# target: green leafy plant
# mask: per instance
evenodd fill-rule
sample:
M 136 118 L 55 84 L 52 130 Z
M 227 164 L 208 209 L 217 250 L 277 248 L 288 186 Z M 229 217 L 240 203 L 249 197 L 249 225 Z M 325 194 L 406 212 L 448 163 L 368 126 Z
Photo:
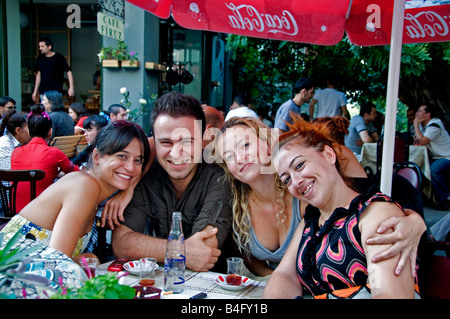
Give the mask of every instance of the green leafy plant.
M 84 282 L 84 285 L 78 289 L 74 289 L 66 287 L 61 287 L 59 292 L 50 297 L 52 299 L 132 299 L 135 295 L 135 289 L 129 286 L 119 284 L 120 277 L 116 277 L 116 273 L 108 273 L 108 274 L 96 276 Z

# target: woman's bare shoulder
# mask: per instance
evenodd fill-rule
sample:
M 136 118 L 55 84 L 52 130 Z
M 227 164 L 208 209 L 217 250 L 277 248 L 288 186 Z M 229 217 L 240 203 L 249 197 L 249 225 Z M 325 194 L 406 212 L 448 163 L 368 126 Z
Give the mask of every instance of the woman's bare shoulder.
M 58 186 L 63 188 L 67 187 L 73 191 L 78 191 L 83 193 L 95 191 L 100 191 L 100 185 L 96 179 L 90 175 L 81 171 L 77 171 L 66 174 L 58 181 L 59 185 Z

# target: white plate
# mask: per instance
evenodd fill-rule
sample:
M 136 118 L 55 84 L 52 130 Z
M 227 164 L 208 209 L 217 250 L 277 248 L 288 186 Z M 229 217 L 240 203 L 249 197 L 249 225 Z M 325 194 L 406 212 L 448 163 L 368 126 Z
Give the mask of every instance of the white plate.
M 123 269 L 133 275 L 139 276 L 140 269 L 139 265 L 140 261 L 138 260 L 134 260 L 136 261 L 130 261 L 124 264 Z
M 215 281 L 220 287 L 224 289 L 229 290 L 235 291 L 240 290 L 252 284 L 253 280 L 249 279 L 248 277 L 242 276 L 242 281 L 241 285 L 237 286 L 235 285 L 231 285 L 227 284 L 226 279 L 226 275 L 219 275 L 215 280 Z
M 139 276 L 140 270 L 140 261 L 138 260 L 133 260 L 135 261 L 130 261 L 124 264 L 123 269 L 133 275 Z M 158 264 L 156 264 L 154 269 L 158 269 Z

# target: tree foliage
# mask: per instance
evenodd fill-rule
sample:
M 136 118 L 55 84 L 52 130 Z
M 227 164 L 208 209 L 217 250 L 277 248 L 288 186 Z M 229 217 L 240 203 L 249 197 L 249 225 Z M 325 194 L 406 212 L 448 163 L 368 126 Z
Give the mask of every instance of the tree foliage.
M 327 76 L 333 72 L 341 79 L 337 88 L 346 93 L 350 103 L 359 104 L 365 101 L 374 101 L 380 111 L 384 111 L 389 67 L 389 46 L 362 47 L 351 44 L 346 37 L 335 46 L 321 46 L 301 43 L 253 38 L 234 35 L 229 35 L 227 39 L 227 48 L 230 52 L 232 65 L 237 76 L 236 91 L 245 92 L 251 96 L 254 104 L 258 106 L 267 103 L 281 103 L 292 97 L 292 86 L 299 77 L 309 77 L 315 82 L 318 88 L 326 87 Z M 435 103 L 441 108 L 444 121 L 449 122 L 450 117 L 448 101 L 450 79 L 448 73 L 450 61 L 450 43 L 439 43 L 409 44 L 402 46 L 401 76 L 399 98 L 401 102 L 399 111 L 404 112 L 407 106 L 417 107 L 424 103 Z

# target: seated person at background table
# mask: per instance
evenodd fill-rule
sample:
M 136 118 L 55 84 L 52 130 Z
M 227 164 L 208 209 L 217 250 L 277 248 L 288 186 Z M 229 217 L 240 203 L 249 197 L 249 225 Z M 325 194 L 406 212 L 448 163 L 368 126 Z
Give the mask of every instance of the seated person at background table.
M 450 175 L 450 137 L 442 122 L 437 116 L 437 108 L 433 105 L 421 105 L 417 112 L 414 120 L 415 140 L 415 144 L 422 145 L 426 145 L 431 158 L 431 182 L 435 197 L 435 208 L 441 210 L 449 210 L 449 204 L 450 194 L 446 180 Z
M 126 109 L 123 105 L 119 104 L 113 104 L 108 108 L 109 118 L 110 116 L 110 121 L 127 120 L 128 116 Z
M 248 98 L 242 92 L 234 97 L 233 102 L 228 113 L 226 114 L 225 121 L 228 121 L 230 118 L 235 117 L 252 117 L 256 119 L 258 119 L 259 118 L 257 114 L 253 109 L 249 108 Z
M 213 141 L 216 135 L 222 127 L 224 123 L 224 118 L 220 112 L 215 107 L 204 105 L 206 106 L 202 106 L 203 112 L 204 110 L 206 124 L 205 128 L 205 132 L 203 138 L 203 147 L 207 146 L 207 145 Z
M 281 260 L 288 247 L 290 241 L 304 213 L 307 203 L 292 197 L 284 185 L 282 185 L 270 161 L 271 146 L 274 141 L 273 131 L 260 122 L 250 118 L 235 118 L 228 121 L 222 129 L 222 134 L 218 137 L 216 147 L 219 157 L 217 161 L 223 160 L 227 179 L 230 183 L 233 197 L 233 237 L 244 257 L 247 266 L 255 275 L 264 276 L 272 273 Z M 400 230 L 399 238 L 383 236 L 386 240 L 393 244 L 391 251 L 383 253 L 384 256 L 401 251 L 404 257 L 397 270 L 401 271 L 412 250 L 411 258 L 415 259 L 418 241 L 409 238 L 423 233 L 425 225 L 418 215 L 412 217 L 386 220 L 380 226 L 384 231 L 391 228 Z M 338 160 L 346 165 L 344 173 L 352 177 L 365 175 L 364 170 L 356 170 L 350 166 L 361 164 L 346 160 L 342 153 Z M 329 135 L 334 131 L 335 136 L 340 129 L 334 123 L 340 123 L 339 119 L 347 120 L 342 117 L 334 117 L 335 121 L 325 121 L 321 124 Z M 404 228 L 410 231 L 406 237 L 401 232 Z M 354 154 L 349 151 L 348 157 L 354 158 Z M 380 253 L 378 260 L 385 258 Z
M 107 125 L 108 125 L 108 120 L 104 117 L 100 115 L 92 115 L 84 120 L 83 124 L 84 134 L 86 140 L 88 145 L 81 153 L 74 158 L 70 160 L 76 165 L 80 166 L 84 163 L 88 162 L 89 157 L 92 152 L 94 145 L 95 138 L 101 129 Z
M 414 298 L 415 294 L 414 278 L 411 267 L 407 267 L 398 275 L 394 271 L 401 255 L 399 253 L 374 265 L 372 259 L 379 252 L 385 249 L 390 245 L 368 245 L 366 240 L 377 235 L 378 224 L 387 218 L 404 216 L 402 210 L 388 197 L 373 190 L 361 195 L 348 186 L 346 179 L 340 171 L 336 145 L 327 137 L 325 132 L 311 124 L 299 119 L 295 119 L 290 131 L 280 136 L 280 147 L 276 162 L 278 175 L 294 197 L 309 203 L 304 216 L 285 255 L 277 268 L 270 277 L 264 292 L 264 298 L 292 298 L 303 295 L 303 285 L 316 297 L 330 293 L 339 293 L 348 288 L 362 287 L 361 291 L 366 292 L 365 286 L 370 283 L 370 294 L 365 297 L 384 298 Z
M 74 171 L 79 171 L 79 167 L 73 164 L 62 151 L 54 147 L 48 146 L 52 132 L 52 120 L 44 110 L 44 106 L 40 103 L 31 107 L 31 111 L 27 118 L 29 132 L 31 139 L 29 143 L 19 147 L 14 150 L 11 157 L 11 169 L 17 170 L 26 169 L 40 169 L 45 171 L 45 178 L 36 182 L 36 197 L 53 183 L 57 177 Z M 30 202 L 30 188 L 28 183 L 19 183 L 17 190 L 16 208 L 18 212 Z
M 67 136 L 74 135 L 74 123 L 73 119 L 69 116 L 65 109 L 62 98 L 62 94 L 56 91 L 46 91 L 42 100 L 42 103 L 45 107 L 45 111 L 49 114 L 53 124 L 53 131 L 50 140 L 57 136 Z
M 361 148 L 363 143 L 367 143 L 376 142 L 378 139 L 378 135 L 374 126 L 373 127 L 373 123 L 376 119 L 377 114 L 376 107 L 373 103 L 370 102 L 361 104 L 359 115 L 353 116 L 350 121 L 350 124 L 348 129 L 349 133 L 345 136 L 345 146 L 349 148 L 355 155 L 360 162 Z
M 0 169 L 11 170 L 11 157 L 12 153 L 16 147 L 28 143 L 30 139 L 27 121 L 26 114 L 22 112 L 17 112 L 14 108 L 4 113 L 0 120 Z M 4 215 L 2 206 L 2 202 L 0 202 L 0 216 Z M 3 181 L 2 183 L 6 186 L 10 186 L 10 182 Z
M 22 112 L 17 112 L 13 109 L 5 113 L 1 119 L 0 122 L 0 169 L 11 169 L 11 157 L 12 153 L 16 147 L 27 144 L 29 142 L 30 138 L 28 127 L 26 114 Z
M 414 127 L 414 122 L 415 116 L 417 109 L 412 107 L 409 107 L 407 110 L 407 129 L 405 133 L 407 133 L 412 137 L 410 138 L 414 139 L 415 132 Z
M 89 114 L 90 115 L 88 111 L 82 103 L 74 103 L 69 106 L 68 112 L 69 116 L 73 119 L 75 125 L 74 128 L 74 135 L 83 134 L 84 132 L 83 124 L 84 120 L 88 118 Z
M 8 96 L 1 96 L 0 99 L 0 118 L 7 112 L 11 110 L 16 108 L 16 101 L 12 98 Z
M 12 237 L 17 231 L 33 234 L 39 242 L 56 249 L 75 259 L 84 249 L 89 240 L 93 223 L 97 210 L 97 205 L 116 191 L 126 189 L 142 174 L 142 169 L 148 160 L 150 151 L 147 138 L 145 132 L 135 124 L 123 121 L 111 124 L 104 128 L 97 137 L 95 146 L 89 162 L 89 168 L 83 171 L 67 174 L 50 186 L 16 215 L 5 227 L 2 232 Z M 32 115 L 29 120 L 30 131 L 39 124 L 51 127 L 48 123 L 39 123 L 48 120 L 37 112 L 36 115 Z
M 142 257 L 154 257 L 160 262 L 164 262 L 167 240 L 170 230 L 172 213 L 179 210 L 182 214 L 182 224 L 186 245 L 186 267 L 196 271 L 207 271 L 216 264 L 231 227 L 231 200 L 229 192 L 229 186 L 219 179 L 223 176 L 223 171 L 219 166 L 202 162 L 202 137 L 205 126 L 205 116 L 198 100 L 190 96 L 171 91 L 157 100 L 151 114 L 151 122 L 156 151 L 156 160 L 148 172 L 142 178 L 134 190 L 133 198 L 125 210 L 123 224 L 113 229 L 112 244 L 114 255 L 119 258 L 126 258 L 132 260 Z

